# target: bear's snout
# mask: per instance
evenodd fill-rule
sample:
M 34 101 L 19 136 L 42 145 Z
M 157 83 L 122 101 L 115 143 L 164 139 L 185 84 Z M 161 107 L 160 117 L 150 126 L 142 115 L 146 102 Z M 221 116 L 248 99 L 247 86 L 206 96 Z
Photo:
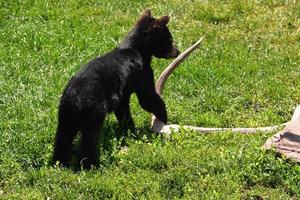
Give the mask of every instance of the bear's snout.
M 176 58 L 180 53 L 180 52 L 175 44 L 173 44 L 173 46 L 172 50 L 167 57 L 168 58 Z

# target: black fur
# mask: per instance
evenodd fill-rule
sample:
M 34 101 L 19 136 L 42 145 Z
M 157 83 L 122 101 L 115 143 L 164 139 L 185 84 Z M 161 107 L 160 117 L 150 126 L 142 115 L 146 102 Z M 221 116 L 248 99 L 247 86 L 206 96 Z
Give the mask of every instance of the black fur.
M 119 46 L 119 47 L 106 54 L 91 61 L 78 73 L 69 81 L 62 95 L 59 107 L 58 120 L 58 125 L 54 150 L 53 161 L 54 163 L 58 161 L 62 166 L 68 166 L 70 150 L 73 140 L 77 133 L 81 131 L 81 143 L 80 162 L 84 168 L 90 168 L 91 165 L 98 164 L 98 155 L 97 144 L 99 139 L 101 127 L 107 113 L 114 112 L 122 129 L 125 131 L 129 128 L 134 129 L 134 123 L 130 113 L 129 103 L 130 95 L 135 92 L 143 109 L 154 114 L 159 119 L 166 124 L 167 120 L 167 114 L 165 104 L 155 90 L 153 72 L 150 65 L 152 55 L 159 58 L 171 58 L 176 57 L 179 53 L 178 49 L 173 45 L 172 37 L 166 25 L 170 19 L 166 16 L 159 19 L 152 18 L 148 9 L 139 20 L 133 29 Z

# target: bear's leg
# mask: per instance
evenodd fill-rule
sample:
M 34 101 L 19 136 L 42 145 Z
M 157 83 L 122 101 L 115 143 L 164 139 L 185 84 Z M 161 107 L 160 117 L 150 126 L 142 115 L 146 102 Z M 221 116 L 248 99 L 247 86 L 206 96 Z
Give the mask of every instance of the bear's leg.
M 143 109 L 154 114 L 159 120 L 166 124 L 167 122 L 167 112 L 166 107 L 164 102 L 159 95 L 155 92 L 150 92 L 146 91 L 145 94 L 140 92 L 141 93 L 137 93 L 137 96 L 139 100 L 139 102 Z M 146 93 L 147 92 L 149 93 Z
M 99 151 L 98 146 L 100 135 L 101 128 L 104 120 L 104 118 L 96 123 L 94 123 L 88 122 L 82 130 L 81 143 L 81 150 L 79 160 L 79 165 L 84 169 L 90 169 L 93 165 L 97 166 L 99 163 Z
M 135 125 L 130 112 L 129 101 L 130 100 L 125 100 L 127 101 L 122 102 L 120 106 L 114 111 L 114 113 L 119 123 L 119 129 L 117 134 L 117 138 L 120 139 L 122 135 L 126 134 L 129 128 L 131 132 L 134 132 L 135 130 Z
M 53 158 L 52 164 L 56 164 L 57 161 L 59 161 L 59 164 L 68 168 L 69 164 L 70 151 L 73 140 L 78 130 L 75 126 L 75 125 L 70 123 L 66 121 L 63 122 L 59 121 L 57 130 L 56 135 Z

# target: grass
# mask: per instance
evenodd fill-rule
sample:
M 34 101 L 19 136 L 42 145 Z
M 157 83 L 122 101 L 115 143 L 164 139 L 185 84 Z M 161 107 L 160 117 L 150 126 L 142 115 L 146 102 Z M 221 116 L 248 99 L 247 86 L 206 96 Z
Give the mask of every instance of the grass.
M 300 101 L 300 8 L 299 1 L 270 0 L 266 1 L 183 1 L 179 0 L 165 1 L 89 1 L 69 0 L 58 3 L 54 1 L 10 1 L 0 0 L 0 185 L 0 199 L 142 199 L 298 199 L 300 195 L 300 167 L 270 152 L 261 151 L 261 146 L 271 134 L 243 135 L 229 133 L 203 135 L 183 130 L 167 139 L 148 131 L 150 116 L 139 107 L 136 97 L 132 97 L 132 112 L 138 128 L 138 136 L 127 138 L 127 150 L 120 150 L 120 145 L 113 137 L 116 121 L 114 116 L 109 116 L 104 127 L 101 145 L 101 168 L 76 173 L 71 170 L 48 167 L 48 161 L 51 156 L 57 120 L 57 107 L 62 90 L 69 79 L 85 63 L 96 56 L 103 54 L 117 45 L 130 29 L 141 12 L 146 8 L 151 8 L 154 16 L 171 15 L 171 21 L 169 26 L 180 49 L 184 50 L 204 34 L 205 38 L 202 47 L 180 66 L 168 81 L 163 96 L 168 108 L 170 123 L 175 123 L 208 127 L 255 127 L 282 123 L 289 120 L 294 108 Z M 157 77 L 170 61 L 153 59 L 153 68 Z

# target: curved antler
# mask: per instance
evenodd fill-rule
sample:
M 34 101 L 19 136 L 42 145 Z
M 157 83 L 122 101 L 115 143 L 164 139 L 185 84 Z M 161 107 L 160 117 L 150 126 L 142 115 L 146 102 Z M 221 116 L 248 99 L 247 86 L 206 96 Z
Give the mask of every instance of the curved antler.
M 156 88 L 156 92 L 160 95 L 162 95 L 162 91 L 165 83 L 168 78 L 172 73 L 183 61 L 185 59 L 200 45 L 203 39 L 203 37 L 201 37 L 196 43 L 187 49 L 176 58 L 162 73 L 158 79 L 158 80 L 155 87 Z M 156 132 L 160 132 L 165 124 L 159 120 L 153 115 L 152 118 L 151 125 L 151 129 Z
M 165 83 L 168 78 L 178 66 L 180 64 L 198 47 L 201 43 L 203 39 L 203 37 L 201 37 L 197 42 L 182 53 L 164 70 L 158 79 L 158 80 L 155 87 L 156 87 L 156 92 L 160 95 L 162 95 L 162 91 Z
M 177 67 L 200 45 L 203 39 L 203 37 L 201 37 L 197 42 L 182 53 L 164 70 L 158 79 L 158 80 L 155 87 L 156 87 L 156 92 L 160 95 L 162 95 L 162 91 L 165 83 L 168 78 Z M 206 128 L 202 127 L 184 126 L 182 127 L 184 128 L 204 133 L 217 132 L 221 132 L 228 131 L 244 133 L 269 132 L 274 131 L 283 126 L 286 126 L 289 122 L 276 126 L 273 126 L 253 128 Z M 151 130 L 155 132 L 162 133 L 168 133 L 168 135 L 172 131 L 178 132 L 180 127 L 179 125 L 175 124 L 167 125 L 162 122 L 159 120 L 153 115 L 152 117 L 151 126 Z M 300 105 L 297 112 L 296 113 L 297 108 L 295 111 L 294 116 L 296 116 L 300 118 Z

